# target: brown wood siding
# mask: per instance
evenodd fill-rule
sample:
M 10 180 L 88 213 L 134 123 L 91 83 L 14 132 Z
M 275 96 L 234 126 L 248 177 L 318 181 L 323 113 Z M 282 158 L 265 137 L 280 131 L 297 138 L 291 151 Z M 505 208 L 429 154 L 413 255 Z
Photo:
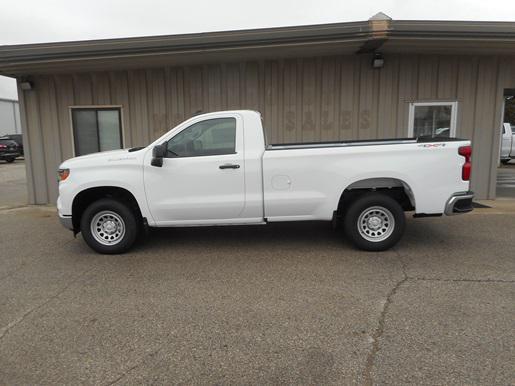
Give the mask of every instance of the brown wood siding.
M 370 56 L 340 56 L 254 61 L 134 70 L 36 76 L 34 90 L 20 92 L 21 106 L 28 147 L 27 165 L 29 185 L 29 196 L 31 203 L 55 202 L 57 191 L 55 171 L 60 162 L 74 155 L 69 106 L 121 105 L 125 147 L 145 145 L 199 110 L 205 112 L 228 109 L 249 109 L 261 111 L 268 140 L 272 142 L 288 142 L 398 137 L 407 136 L 409 103 L 416 101 L 458 101 L 457 136 L 473 139 L 473 187 L 479 198 L 493 198 L 495 191 L 495 172 L 498 154 L 498 130 L 502 105 L 502 89 L 515 87 L 514 57 L 397 54 L 385 56 L 385 66 L 381 69 L 372 69 Z

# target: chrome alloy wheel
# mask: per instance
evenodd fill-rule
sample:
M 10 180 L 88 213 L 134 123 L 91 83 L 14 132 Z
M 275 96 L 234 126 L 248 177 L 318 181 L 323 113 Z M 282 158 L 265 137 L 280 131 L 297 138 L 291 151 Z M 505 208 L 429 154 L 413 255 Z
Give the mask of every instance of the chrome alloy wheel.
M 97 242 L 103 245 L 114 245 L 121 241 L 125 234 L 125 224 L 122 218 L 117 213 L 110 211 L 101 211 L 95 215 L 91 221 L 90 226 L 91 233 Z
M 373 242 L 380 242 L 388 238 L 392 233 L 395 227 L 395 220 L 393 214 L 386 208 L 379 206 L 366 208 L 359 216 L 357 223 L 358 230 L 361 236 L 368 241 Z

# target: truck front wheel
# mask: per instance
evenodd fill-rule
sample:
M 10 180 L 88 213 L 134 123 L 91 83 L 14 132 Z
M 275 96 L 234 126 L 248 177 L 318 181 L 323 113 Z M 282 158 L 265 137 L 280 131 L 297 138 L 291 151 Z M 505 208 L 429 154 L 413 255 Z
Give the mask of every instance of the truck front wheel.
M 405 217 L 404 212 L 399 203 L 389 196 L 379 193 L 366 193 L 354 201 L 347 210 L 344 220 L 344 226 L 347 238 L 358 248 L 369 251 L 384 251 L 394 246 L 400 239 L 404 233 L 405 223 Z
M 113 199 L 105 198 L 94 202 L 87 207 L 82 216 L 81 221 L 81 233 L 87 245 L 100 254 L 118 254 L 127 251 L 134 243 L 137 237 L 138 227 L 136 217 L 132 210 L 123 203 Z

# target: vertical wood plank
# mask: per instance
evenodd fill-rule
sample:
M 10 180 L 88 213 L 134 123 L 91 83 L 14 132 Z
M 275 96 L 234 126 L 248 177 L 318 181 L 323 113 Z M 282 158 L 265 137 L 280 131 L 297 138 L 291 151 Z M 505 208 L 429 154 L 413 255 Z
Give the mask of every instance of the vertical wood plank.
M 458 58 L 454 56 L 440 56 L 439 59 L 438 71 L 437 94 L 437 99 L 445 99 L 452 100 L 456 99 L 457 95 L 458 72 Z
M 71 121 L 70 106 L 75 105 L 74 98 L 73 77 L 69 75 L 54 75 L 54 83 L 56 87 L 56 97 L 59 133 L 62 152 L 61 156 L 62 161 L 74 157 L 74 147 L 72 131 L 72 123 Z
M 299 142 L 302 141 L 302 123 L 303 121 L 302 112 L 303 94 L 302 96 L 303 78 L 303 68 L 304 64 L 302 59 L 297 59 L 297 94 L 296 103 L 297 101 L 296 110 L 297 113 L 296 116 L 295 142 Z
M 399 99 L 399 67 L 400 63 L 398 55 L 387 56 L 385 65 L 379 72 L 380 79 L 379 84 L 377 119 L 377 138 L 394 138 L 397 134 L 397 118 Z
M 357 138 L 357 134 L 358 118 L 359 114 L 358 109 L 359 83 L 359 61 L 355 58 L 344 56 L 339 57 L 340 65 L 340 82 L 338 85 L 339 98 L 340 102 L 339 109 L 339 128 L 338 136 L 340 140 Z
M 92 86 L 93 100 L 93 104 L 98 105 L 111 105 L 111 95 L 109 77 L 108 73 L 102 72 L 96 72 L 92 74 Z
M 258 102 L 257 111 L 264 111 L 265 107 L 265 69 L 264 71 L 265 61 L 261 59 L 258 63 Z M 269 128 L 268 135 L 267 139 L 271 137 L 271 128 Z
M 297 130 L 297 101 L 298 97 L 297 76 L 297 59 L 288 59 L 284 61 L 283 76 L 284 81 L 283 86 L 284 104 L 283 113 L 283 121 L 284 123 L 282 127 L 283 133 L 281 141 L 287 143 L 296 142 L 297 138 L 296 132 Z
M 130 113 L 131 107 L 129 101 L 130 93 L 128 85 L 128 71 L 116 71 L 109 73 L 109 78 L 112 104 L 121 106 L 123 138 L 124 146 L 129 147 L 135 146 L 134 137 L 136 135 L 133 131 Z
M 256 62 L 249 62 L 245 64 L 245 83 L 244 87 L 245 91 L 245 108 L 253 110 L 259 111 L 259 64 Z
M 473 138 L 474 126 L 474 113 L 476 102 L 476 94 L 478 63 L 477 57 L 461 57 L 458 62 L 457 81 L 458 116 L 456 136 L 469 139 Z
M 359 110 L 358 139 L 372 139 L 377 137 L 377 91 L 379 75 L 376 69 L 371 68 L 369 57 L 363 57 L 360 61 L 360 81 L 359 104 Z
M 92 82 L 92 78 L 90 73 L 83 73 L 79 74 L 73 74 L 74 85 L 75 101 L 79 106 L 88 106 L 93 105 L 93 97 Z
M 399 99 L 397 111 L 397 130 L 396 137 L 406 137 L 408 133 L 409 103 L 417 101 L 418 73 L 418 63 L 419 61 L 417 56 L 407 55 L 401 55 L 399 58 L 400 61 L 399 66 L 399 83 L 398 87 Z
M 134 146 L 144 146 L 148 144 L 150 139 L 149 130 L 148 108 L 147 93 L 147 83 L 145 70 L 128 70 L 128 77 L 129 98 L 130 108 L 129 114 L 130 120 L 130 125 L 132 129 L 133 135 Z
M 284 60 L 282 59 L 278 61 L 278 68 L 277 73 L 278 77 L 277 88 L 278 102 L 277 111 L 275 117 L 276 117 L 276 121 L 275 125 L 277 126 L 278 138 L 278 142 L 284 142 Z
M 221 65 L 209 65 L 207 68 L 207 84 L 205 88 L 207 91 L 207 99 L 208 111 L 212 112 L 222 110 L 222 88 L 221 69 Z
M 203 108 L 202 113 L 205 113 L 212 112 L 209 105 L 209 76 L 208 65 L 206 64 L 202 65 L 200 83 L 201 91 L 201 95 Z
M 418 87 L 418 100 L 431 100 L 437 98 L 437 88 L 438 66 L 438 57 L 433 55 L 423 55 L 419 57 Z
M 321 111 L 322 107 L 321 105 L 322 95 L 321 97 L 322 91 L 322 57 L 315 57 L 315 71 L 314 75 L 315 89 L 315 130 L 314 135 L 315 141 L 321 141 Z
M 167 119 L 167 126 L 169 129 L 177 125 L 186 119 L 185 97 L 184 88 L 184 69 L 177 67 L 167 68 L 165 73 L 166 83 Z
M 271 61 L 265 61 L 263 64 L 263 72 L 264 84 L 263 91 L 264 95 L 262 97 L 260 94 L 260 99 L 264 99 L 263 110 L 261 111 L 263 118 L 263 124 L 267 134 L 267 140 L 273 143 L 277 143 L 277 141 L 272 122 L 272 74 L 272 65 Z
M 221 95 L 221 99 L 220 103 L 222 111 L 223 110 L 230 110 L 228 107 L 228 95 L 230 92 L 229 88 L 228 90 L 227 73 L 227 64 L 223 62 L 220 66 L 220 85 L 221 89 L 220 91 Z
M 226 65 L 226 76 L 225 81 L 227 92 L 227 109 L 231 110 L 240 108 L 243 104 L 241 99 L 240 92 L 241 85 L 240 84 L 240 67 L 238 63 L 232 63 Z
M 203 69 L 201 66 L 194 66 L 188 68 L 186 74 L 186 86 L 185 90 L 186 98 L 189 102 L 188 106 L 187 115 L 186 119 L 192 116 L 199 111 L 205 112 L 207 107 L 208 106 L 204 106 L 204 100 L 202 79 L 203 73 L 202 75 Z
M 280 129 L 278 125 L 279 88 L 279 73 L 278 62 L 274 61 L 266 61 L 264 65 L 264 82 L 265 80 L 264 89 L 264 111 L 263 111 L 265 126 L 269 134 L 268 138 L 271 142 L 276 143 L 281 141 L 281 137 Z
M 339 136 L 338 134 L 337 111 L 338 111 L 336 99 L 337 93 L 337 74 L 336 57 L 328 57 L 323 59 L 321 71 L 321 95 L 320 99 L 321 103 L 320 110 L 321 110 L 320 117 L 321 124 L 320 131 L 320 140 L 326 141 L 337 140 Z
M 316 60 L 311 58 L 303 59 L 302 63 L 303 67 L 302 72 L 302 130 L 301 135 L 302 141 L 306 142 L 315 141 L 316 139 L 316 106 L 317 102 L 316 97 Z
M 167 131 L 167 116 L 166 109 L 167 99 L 165 91 L 165 74 L 163 69 L 152 69 L 147 72 L 148 85 L 149 111 L 149 117 L 150 141 L 157 139 Z

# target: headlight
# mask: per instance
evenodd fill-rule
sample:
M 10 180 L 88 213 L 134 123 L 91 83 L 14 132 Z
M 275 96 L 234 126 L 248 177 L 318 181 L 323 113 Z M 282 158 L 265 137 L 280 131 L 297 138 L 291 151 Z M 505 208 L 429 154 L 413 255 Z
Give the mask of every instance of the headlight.
M 58 180 L 59 182 L 63 181 L 67 179 L 70 173 L 70 169 L 58 169 Z

